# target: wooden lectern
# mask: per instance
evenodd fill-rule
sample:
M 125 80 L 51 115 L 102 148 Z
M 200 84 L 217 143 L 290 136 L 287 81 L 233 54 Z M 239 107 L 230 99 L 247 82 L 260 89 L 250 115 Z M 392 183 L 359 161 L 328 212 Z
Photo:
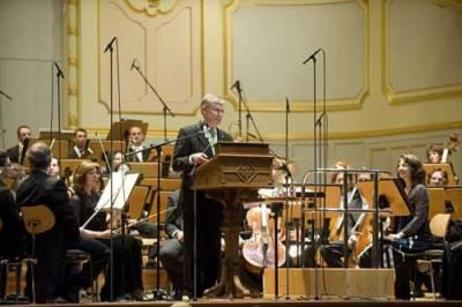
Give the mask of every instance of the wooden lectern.
M 253 143 L 216 143 L 215 148 L 215 156 L 208 162 L 198 167 L 196 174 L 195 189 L 204 190 L 223 205 L 224 222 L 221 228 L 224 234 L 226 248 L 222 268 L 221 278 L 218 285 L 207 290 L 204 295 L 211 297 L 238 298 L 252 295 L 251 291 L 243 286 L 239 277 L 240 265 L 238 245 L 238 237 L 241 229 L 240 210 L 243 201 L 249 201 L 257 198 L 257 189 L 262 188 L 270 188 L 273 184 L 271 176 L 273 155 L 269 154 L 269 144 Z

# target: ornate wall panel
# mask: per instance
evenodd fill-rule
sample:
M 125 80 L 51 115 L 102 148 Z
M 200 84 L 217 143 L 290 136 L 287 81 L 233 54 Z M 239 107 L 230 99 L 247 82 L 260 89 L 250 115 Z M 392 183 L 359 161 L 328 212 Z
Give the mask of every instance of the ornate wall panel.
M 388 0 L 383 2 L 383 20 L 384 24 L 383 33 L 384 44 L 383 59 L 383 75 L 384 87 L 389 101 L 394 103 L 425 100 L 444 97 L 462 96 L 462 20 L 460 12 L 435 5 L 433 2 L 417 0 L 399 1 Z
M 99 102 L 109 108 L 110 94 L 110 58 L 108 53 L 102 53 L 106 46 L 115 35 L 118 39 L 120 58 L 121 97 L 123 111 L 127 114 L 153 114 L 162 112 L 162 106 L 153 92 L 144 83 L 142 78 L 135 69 L 131 69 L 132 62 L 136 57 L 140 69 L 175 113 L 184 114 L 193 114 L 197 108 L 197 102 L 202 95 L 202 34 L 201 29 L 202 21 L 202 1 L 164 1 L 100 0 L 98 8 L 98 45 Z M 114 59 L 118 56 L 114 48 Z M 114 69 L 115 75 L 118 70 Z
M 228 87 L 238 78 L 247 91 L 247 98 L 252 110 L 261 111 L 282 111 L 284 98 L 289 96 L 293 103 L 293 110 L 308 111 L 312 109 L 313 86 L 313 63 L 301 65 L 305 58 L 312 52 L 321 47 L 325 49 L 328 60 L 327 66 L 328 102 L 329 109 L 341 109 L 358 107 L 368 91 L 368 1 L 307 1 L 300 0 L 278 1 L 252 0 L 236 0 L 223 7 L 225 20 L 224 39 L 225 82 L 224 89 L 225 95 L 235 103 L 237 98 Z M 317 56 L 318 81 L 322 81 L 322 53 Z

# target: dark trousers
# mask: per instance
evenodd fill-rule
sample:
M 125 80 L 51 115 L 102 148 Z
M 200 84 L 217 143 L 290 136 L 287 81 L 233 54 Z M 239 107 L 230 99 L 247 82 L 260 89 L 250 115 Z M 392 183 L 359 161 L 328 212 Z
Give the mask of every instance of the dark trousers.
M 172 284 L 174 290 L 178 291 L 182 291 L 184 287 L 183 284 L 183 244 L 176 239 L 169 239 L 164 242 L 160 249 L 160 255 L 159 257 L 162 264 L 165 269 Z
M 110 267 L 108 267 L 106 277 L 105 283 L 101 291 L 101 298 L 103 301 L 107 301 L 111 299 L 111 283 L 112 285 L 112 298 L 115 299 L 120 297 L 135 290 L 143 290 L 142 275 L 142 246 L 140 241 L 130 236 L 118 236 L 113 239 L 113 274 L 111 279 Z M 111 244 L 111 240 L 105 239 L 100 241 L 110 248 Z
M 410 282 L 415 281 L 416 271 L 415 259 L 414 254 L 422 252 L 431 247 L 431 237 L 423 236 L 420 238 L 407 238 L 398 240 L 392 242 L 393 250 L 393 256 L 395 267 L 395 282 L 394 286 L 395 290 L 395 296 L 397 299 L 408 300 L 410 299 Z
M 64 296 L 72 301 L 74 301 L 76 295 L 79 289 L 89 287 L 101 272 L 105 271 L 110 259 L 110 249 L 103 243 L 97 240 L 89 238 L 82 238 L 77 242 L 67 244 L 66 249 L 76 249 L 81 250 L 89 254 L 91 258 L 91 263 L 86 263 L 83 267 L 81 271 L 77 270 L 73 267 L 67 267 L 66 281 L 64 287 Z
M 218 202 L 206 197 L 203 192 L 198 191 L 197 194 L 197 289 L 197 296 L 201 297 L 204 291 L 215 284 L 219 275 L 221 251 L 220 245 L 221 233 L 220 227 L 223 219 L 222 212 L 222 205 Z M 184 230 L 184 283 L 187 291 L 193 294 L 194 277 L 193 273 L 194 269 L 194 260 L 193 256 L 194 244 L 194 214 L 193 207 L 194 191 L 185 188 L 180 195 L 180 200 L 183 204 Z
M 340 242 L 335 241 L 325 245 L 321 245 L 321 254 L 323 259 L 326 263 L 328 267 L 343 267 L 344 263 L 342 259 L 344 255 L 344 246 L 343 242 L 344 241 Z M 348 256 L 350 252 L 351 251 L 348 251 Z

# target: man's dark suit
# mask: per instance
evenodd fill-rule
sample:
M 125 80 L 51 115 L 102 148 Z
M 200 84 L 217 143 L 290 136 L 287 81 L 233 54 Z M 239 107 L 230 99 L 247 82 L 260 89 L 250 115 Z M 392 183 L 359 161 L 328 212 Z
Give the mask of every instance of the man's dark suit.
M 19 155 L 19 144 L 16 145 L 7 149 L 6 152 L 12 163 L 19 163 L 20 158 L 22 158 Z
M 150 152 L 149 150 L 142 152 L 143 161 L 140 161 L 138 157 L 138 155 L 133 155 L 128 157 L 127 160 L 130 162 L 147 162 Z M 128 147 L 127 152 L 130 153 L 135 151 L 132 147 Z M 143 148 L 146 148 L 144 145 Z
M 189 156 L 194 153 L 203 152 L 210 158 L 214 155 L 208 140 L 202 132 L 205 123 L 201 122 L 180 129 L 178 136 L 179 140 L 175 144 L 172 167 L 174 171 L 182 171 L 182 186 L 180 196 L 180 202 L 183 207 L 184 227 L 184 260 L 185 274 L 184 279 L 187 290 L 193 293 L 193 278 L 194 214 L 193 210 L 194 198 L 193 186 L 195 165 L 189 162 Z M 206 196 L 204 192 L 197 190 L 197 245 L 198 249 L 197 260 L 198 285 L 197 290 L 198 296 L 202 296 L 204 290 L 214 285 L 218 277 L 220 260 L 220 242 L 221 234 L 220 227 L 222 220 L 222 208 L 220 203 Z M 217 137 L 218 141 L 232 141 L 232 136 L 217 128 Z
M 29 176 L 19 185 L 16 202 L 19 207 L 32 206 L 42 204 L 46 205 L 55 214 L 55 225 L 52 229 L 45 233 L 37 236 L 35 254 L 38 260 L 35 273 L 37 302 L 46 301 L 58 297 L 61 293 L 64 282 L 65 266 L 64 262 L 65 246 L 71 242 L 77 242 L 80 237 L 78 226 L 70 204 L 67 189 L 62 180 L 58 180 L 51 177 L 43 171 L 39 170 L 33 170 Z M 31 253 L 30 237 L 28 237 L 29 243 L 27 247 Z M 30 283 L 28 286 L 30 292 Z
M 165 241 L 160 250 L 159 257 L 163 266 L 167 272 L 169 279 L 172 283 L 174 291 L 178 291 L 177 296 L 183 289 L 183 242 L 181 242 L 174 236 L 176 232 L 183 231 L 183 226 L 182 209 L 179 203 L 180 190 L 176 190 L 169 195 L 167 205 L 168 214 L 165 223 L 165 231 L 169 239 Z

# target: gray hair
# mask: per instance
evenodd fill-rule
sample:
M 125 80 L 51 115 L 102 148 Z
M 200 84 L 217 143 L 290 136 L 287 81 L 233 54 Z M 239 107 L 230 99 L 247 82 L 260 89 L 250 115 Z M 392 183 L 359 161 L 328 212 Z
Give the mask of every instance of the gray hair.
M 214 94 L 210 93 L 207 94 L 202 97 L 201 108 L 217 103 L 222 105 L 224 104 L 224 100 L 218 96 Z

